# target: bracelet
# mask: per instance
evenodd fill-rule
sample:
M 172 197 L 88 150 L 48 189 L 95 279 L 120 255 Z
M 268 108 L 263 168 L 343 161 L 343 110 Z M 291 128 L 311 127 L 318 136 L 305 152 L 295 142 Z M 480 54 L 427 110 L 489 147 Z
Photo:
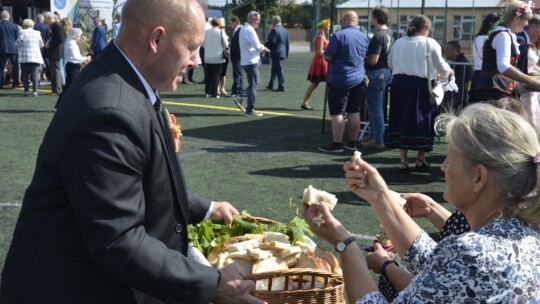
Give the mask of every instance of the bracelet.
M 380 273 L 386 280 L 390 281 L 387 276 L 386 273 L 386 267 L 391 264 L 393 264 L 397 266 L 399 266 L 395 261 L 391 260 L 387 260 L 381 265 L 380 269 Z

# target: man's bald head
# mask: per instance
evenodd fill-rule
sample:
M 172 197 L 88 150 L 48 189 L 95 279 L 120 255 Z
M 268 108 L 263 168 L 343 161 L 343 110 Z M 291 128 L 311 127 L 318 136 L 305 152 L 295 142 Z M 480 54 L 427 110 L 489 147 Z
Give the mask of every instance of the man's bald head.
M 197 0 L 127 0 L 122 9 L 122 26 L 120 30 L 119 36 L 140 34 L 158 26 L 162 26 L 174 36 L 192 32 L 196 27 L 197 18 L 193 18 L 193 13 L 197 6 L 204 11 L 205 7 L 204 4 Z
M 348 11 L 343 15 L 342 24 L 344 26 L 354 26 L 358 25 L 358 16 L 356 12 L 354 11 Z

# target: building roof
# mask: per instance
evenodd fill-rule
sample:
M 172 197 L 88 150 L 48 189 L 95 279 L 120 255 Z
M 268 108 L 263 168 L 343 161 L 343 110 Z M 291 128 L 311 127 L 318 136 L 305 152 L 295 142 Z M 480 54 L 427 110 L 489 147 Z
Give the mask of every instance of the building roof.
M 367 8 L 371 8 L 382 5 L 388 8 L 421 8 L 422 4 L 422 0 L 350 0 L 336 6 L 338 8 Z M 497 0 L 424 0 L 426 9 L 433 8 L 445 8 L 447 3 L 448 8 L 472 8 L 473 6 L 476 8 L 496 8 L 499 1 Z

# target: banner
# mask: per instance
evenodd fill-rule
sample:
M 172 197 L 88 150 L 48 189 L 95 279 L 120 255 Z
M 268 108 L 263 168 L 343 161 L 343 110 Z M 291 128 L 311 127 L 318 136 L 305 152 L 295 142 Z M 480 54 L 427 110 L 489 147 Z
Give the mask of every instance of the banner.
M 71 19 L 72 22 L 75 23 L 78 16 L 79 2 L 79 0 L 50 0 L 51 13 L 52 12 L 56 12 L 63 18 L 67 17 L 67 18 Z

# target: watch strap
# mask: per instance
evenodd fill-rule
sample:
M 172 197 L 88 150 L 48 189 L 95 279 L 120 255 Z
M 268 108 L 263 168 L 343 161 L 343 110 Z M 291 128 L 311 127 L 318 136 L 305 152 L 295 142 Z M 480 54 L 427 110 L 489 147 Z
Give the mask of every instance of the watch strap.
M 341 251 L 337 250 L 337 244 L 336 247 L 336 251 L 341 252 L 339 253 L 344 252 L 348 245 L 355 241 L 357 239 L 353 236 L 351 236 L 349 237 L 343 241 L 338 243 L 339 245 L 339 243 L 343 243 L 345 246 L 344 250 Z
M 380 269 L 380 273 L 387 281 L 391 282 L 388 278 L 386 274 L 386 269 L 388 265 L 393 264 L 397 266 L 400 266 L 393 260 L 387 260 L 381 265 Z

